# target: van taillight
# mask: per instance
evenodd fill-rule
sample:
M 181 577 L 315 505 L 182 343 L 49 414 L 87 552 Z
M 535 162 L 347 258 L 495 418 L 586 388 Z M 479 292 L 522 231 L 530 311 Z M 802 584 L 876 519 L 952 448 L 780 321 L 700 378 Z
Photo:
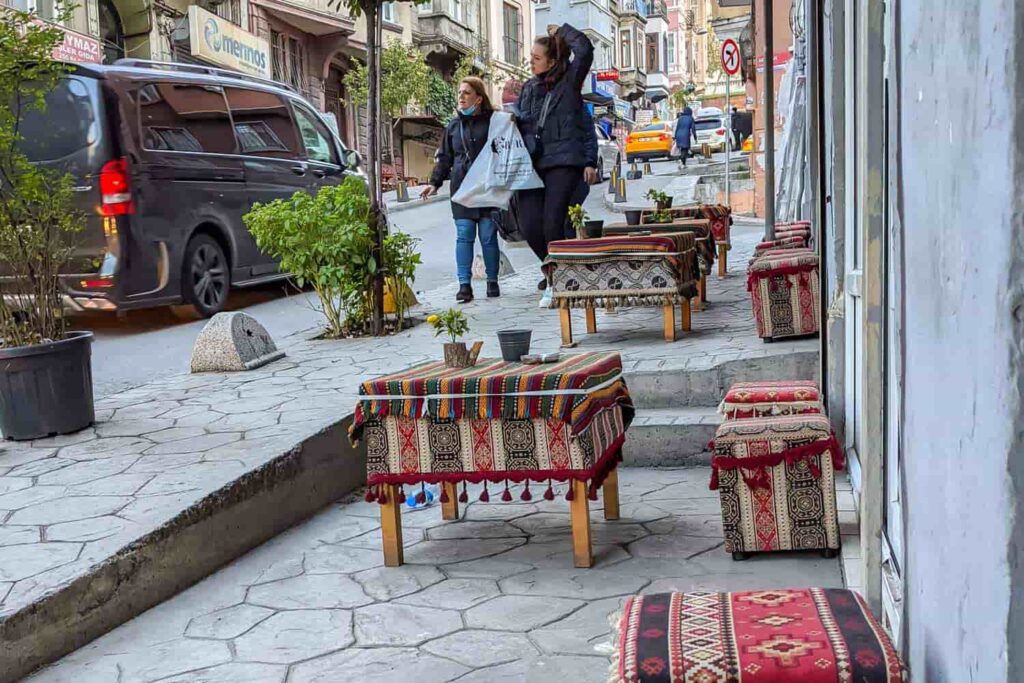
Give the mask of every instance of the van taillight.
M 724 135 L 726 131 L 725 130 L 724 128 L 721 128 L 716 130 L 716 134 L 720 135 Z
M 100 174 L 101 205 L 100 210 L 101 214 L 107 216 L 113 216 L 130 214 L 134 212 L 130 184 L 127 159 L 121 158 L 107 162 L 102 168 Z

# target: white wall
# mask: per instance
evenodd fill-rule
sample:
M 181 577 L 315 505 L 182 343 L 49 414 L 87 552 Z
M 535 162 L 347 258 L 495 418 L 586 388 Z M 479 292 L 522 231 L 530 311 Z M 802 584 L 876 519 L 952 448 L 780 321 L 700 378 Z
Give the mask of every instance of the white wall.
M 1022 89 L 1020 16 L 1015 18 L 1014 0 L 943 0 L 916 2 L 901 3 L 901 115 L 906 265 L 906 428 L 905 432 L 907 569 L 905 574 L 909 657 L 913 679 L 930 683 L 1021 681 L 1020 671 L 1008 668 L 1008 646 L 1022 637 L 1015 621 L 1008 630 L 1011 601 L 1018 606 L 1021 565 L 1011 566 L 1008 557 L 1020 558 L 1019 532 L 1013 526 L 1019 493 L 1013 488 L 1021 467 L 1021 344 L 1022 186 Z

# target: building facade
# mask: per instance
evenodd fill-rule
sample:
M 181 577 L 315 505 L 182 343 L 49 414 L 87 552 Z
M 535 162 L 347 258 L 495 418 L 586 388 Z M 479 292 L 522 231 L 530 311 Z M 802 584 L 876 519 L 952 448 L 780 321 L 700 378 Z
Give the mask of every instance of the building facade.
M 817 226 L 822 262 L 822 377 L 831 417 L 847 449 L 860 518 L 860 544 L 856 575 L 872 607 L 881 614 L 907 660 L 914 679 L 931 683 L 1024 680 L 1024 514 L 1022 442 L 1024 431 L 1024 302 L 1024 117 L 1024 31 L 1018 2 L 941 4 L 891 0 L 802 0 L 793 26 L 807 40 L 807 191 L 804 212 Z

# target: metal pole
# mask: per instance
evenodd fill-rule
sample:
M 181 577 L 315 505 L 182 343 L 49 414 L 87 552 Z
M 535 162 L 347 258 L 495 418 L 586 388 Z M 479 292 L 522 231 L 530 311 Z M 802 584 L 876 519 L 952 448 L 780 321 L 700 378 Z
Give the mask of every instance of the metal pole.
M 726 206 L 731 207 L 730 165 L 730 160 L 733 143 L 732 129 L 731 124 L 732 113 L 730 83 L 731 85 L 731 78 L 730 74 L 726 73 L 726 90 L 727 132 L 726 159 L 725 169 L 726 175 Z
M 773 0 L 763 0 L 765 29 L 765 83 L 764 88 L 765 104 L 764 108 L 765 118 L 765 129 L 764 133 L 765 147 L 765 236 L 767 240 L 773 240 L 775 236 L 775 142 L 774 119 L 774 48 L 773 25 Z

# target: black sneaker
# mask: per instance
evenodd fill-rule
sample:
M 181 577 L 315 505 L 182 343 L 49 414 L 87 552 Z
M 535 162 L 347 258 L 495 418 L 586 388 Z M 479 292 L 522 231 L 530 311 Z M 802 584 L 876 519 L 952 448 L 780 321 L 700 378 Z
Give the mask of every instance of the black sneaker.
M 498 282 L 494 281 L 488 281 L 486 294 L 488 298 L 495 298 L 500 297 L 500 290 Z
M 472 301 L 474 297 L 471 285 L 467 284 L 461 284 L 455 299 L 461 303 L 468 303 Z
M 538 291 L 544 291 L 547 287 L 547 282 L 546 278 L 541 280 L 538 284 Z

